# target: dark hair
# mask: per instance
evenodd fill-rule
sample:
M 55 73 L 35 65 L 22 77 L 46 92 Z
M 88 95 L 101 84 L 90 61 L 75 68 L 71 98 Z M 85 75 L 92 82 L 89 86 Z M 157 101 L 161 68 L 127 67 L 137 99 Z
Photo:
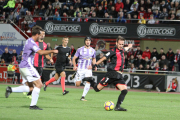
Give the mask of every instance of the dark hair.
M 68 36 L 64 36 L 63 39 L 66 38 L 70 38 Z
M 37 25 L 33 27 L 32 30 L 32 36 L 35 36 L 37 33 L 39 36 L 40 32 L 40 31 L 44 30 L 39 26 L 38 27 Z
M 116 40 L 116 42 L 121 41 L 125 41 L 125 40 L 122 36 L 118 36 Z

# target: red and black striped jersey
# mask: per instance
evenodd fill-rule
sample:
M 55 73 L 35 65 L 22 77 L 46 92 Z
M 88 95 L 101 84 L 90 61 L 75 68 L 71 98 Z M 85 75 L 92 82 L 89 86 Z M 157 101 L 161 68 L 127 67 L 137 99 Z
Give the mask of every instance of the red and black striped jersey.
M 110 62 L 108 66 L 107 67 L 107 71 L 114 71 L 112 70 L 119 71 L 123 71 L 125 60 L 124 52 L 125 50 L 124 49 L 120 50 L 115 47 L 114 48 L 109 51 L 109 52 L 105 54 L 105 56 L 108 60 L 110 57 Z

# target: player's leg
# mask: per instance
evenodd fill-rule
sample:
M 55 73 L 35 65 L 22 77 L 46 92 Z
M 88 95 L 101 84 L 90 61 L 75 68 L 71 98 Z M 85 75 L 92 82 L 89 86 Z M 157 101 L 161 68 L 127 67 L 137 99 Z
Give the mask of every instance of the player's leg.
M 117 111 L 127 111 L 127 109 L 122 108 L 121 105 L 123 102 L 128 91 L 127 92 L 127 87 L 124 81 L 125 80 L 121 80 L 121 82 L 117 83 L 116 84 L 116 88 L 120 90 L 121 92 L 121 93 L 118 98 L 116 106 L 114 110 Z
M 40 90 L 43 85 L 40 79 L 40 76 L 39 79 L 34 81 L 32 81 L 35 87 L 34 88 L 32 92 L 32 98 L 30 106 L 30 109 L 39 110 L 43 110 L 37 106 L 36 106 L 39 96 Z
M 57 73 L 57 70 L 56 73 L 54 77 L 53 77 L 44 84 L 44 91 L 46 91 L 48 85 L 53 82 L 57 80 L 59 80 L 57 79 L 61 76 L 59 75 L 61 74 Z
M 61 85 L 63 93 L 63 95 L 65 95 L 70 92 L 68 91 L 66 91 L 65 88 L 65 81 L 66 75 L 64 71 L 63 70 L 60 74 L 61 78 Z

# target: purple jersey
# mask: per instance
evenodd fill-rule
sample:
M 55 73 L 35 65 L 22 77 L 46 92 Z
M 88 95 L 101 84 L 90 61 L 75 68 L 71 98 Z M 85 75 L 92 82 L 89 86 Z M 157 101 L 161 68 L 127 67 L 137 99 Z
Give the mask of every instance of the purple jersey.
M 76 51 L 75 56 L 78 57 L 79 57 L 78 64 L 78 69 L 87 69 L 87 66 L 92 65 L 92 58 L 96 58 L 96 51 L 91 47 L 88 49 L 84 47 L 86 46 L 84 46 L 80 48 Z
M 40 49 L 37 45 L 32 38 L 31 38 L 27 39 L 27 40 L 24 46 L 23 51 L 22 58 L 23 58 L 20 64 L 19 65 L 20 68 L 33 67 L 33 62 L 35 54 L 39 49 L 40 51 Z

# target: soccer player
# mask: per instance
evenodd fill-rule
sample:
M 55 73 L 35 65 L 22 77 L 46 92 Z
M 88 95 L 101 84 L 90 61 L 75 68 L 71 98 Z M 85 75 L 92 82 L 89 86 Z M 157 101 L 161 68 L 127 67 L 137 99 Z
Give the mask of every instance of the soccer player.
M 22 58 L 23 58 L 20 64 L 19 63 L 20 72 L 22 76 L 23 82 L 24 83 L 29 86 L 25 86 L 14 87 L 12 88 L 8 86 L 6 89 L 5 97 L 8 98 L 11 93 L 14 92 L 27 92 L 32 91 L 32 98 L 30 106 L 30 109 L 41 110 L 43 110 L 37 106 L 36 105 L 38 100 L 41 87 L 43 86 L 39 75 L 37 71 L 33 66 L 33 60 L 35 53 L 37 53 L 41 55 L 46 55 L 52 53 L 58 53 L 58 51 L 56 50 L 40 50 L 40 49 L 35 42 L 39 39 L 40 33 L 40 31 L 43 29 L 39 26 L 34 26 L 32 29 L 32 37 L 28 39 L 27 40 L 25 44 L 23 49 L 23 53 Z M 34 87 L 30 85 L 29 83 L 33 83 Z
M 79 87 L 81 83 L 83 78 L 88 77 L 92 77 L 92 70 L 88 69 L 87 70 L 88 66 L 92 66 L 92 61 L 94 65 L 96 62 L 96 54 L 95 50 L 91 47 L 90 46 L 91 42 L 91 38 L 90 37 L 86 37 L 84 40 L 84 43 L 86 45 L 82 47 L 77 50 L 74 56 L 73 61 L 73 70 L 77 70 L 75 77 L 75 84 L 78 88 Z M 90 83 L 88 82 L 86 82 L 82 96 L 80 100 L 84 101 L 88 101 L 85 98 L 85 97 L 88 92 L 90 88 Z M 78 63 L 78 67 L 77 69 L 76 63 L 76 59 L 79 58 Z
M 98 64 L 99 64 L 105 60 L 108 60 L 110 57 L 110 63 L 108 67 L 107 66 L 107 71 L 108 71 L 105 76 L 100 82 L 101 83 L 97 84 L 95 83 L 93 78 L 89 77 L 90 78 L 84 78 L 83 81 L 87 81 L 91 83 L 91 85 L 94 89 L 97 92 L 101 91 L 103 88 L 109 84 L 113 83 L 116 87 L 118 89 L 122 92 L 121 93 L 118 98 L 118 100 L 116 106 L 114 110 L 117 111 L 127 111 L 127 109 L 125 109 L 120 106 L 122 103 L 128 91 L 127 92 L 127 87 L 124 80 L 123 79 L 122 73 L 123 71 L 125 60 L 124 51 L 132 47 L 132 44 L 129 44 L 128 47 L 124 48 L 124 38 L 120 36 L 119 35 L 116 41 L 116 46 L 102 58 L 98 61 L 97 60 L 96 64 L 92 66 L 94 67 L 89 67 L 89 69 L 92 68 L 96 68 Z
M 44 64 L 44 55 L 39 55 L 41 54 L 36 53 L 34 59 L 34 66 L 38 73 L 39 73 L 40 77 L 42 76 Z M 39 39 L 39 40 L 35 42 L 40 49 L 43 50 L 48 50 L 47 44 L 44 42 L 45 35 L 45 31 L 43 30 L 39 32 L 41 33 Z M 52 58 L 48 55 L 45 55 L 45 57 L 51 61 L 51 64 L 53 62 Z M 31 96 L 32 92 L 31 90 L 27 95 L 28 96 L 26 97 L 31 99 Z M 51 55 L 52 57 L 52 52 Z
M 68 91 L 66 91 L 65 88 L 65 79 L 66 75 L 64 69 L 66 65 L 67 61 L 71 64 L 71 50 L 67 45 L 69 41 L 69 38 L 68 37 L 64 37 L 62 40 L 62 45 L 61 45 L 56 48 L 58 50 L 57 59 L 55 65 L 56 72 L 55 76 L 50 79 L 50 80 L 45 83 L 44 87 L 44 91 L 46 91 L 47 86 L 51 83 L 57 80 L 58 80 L 58 79 L 61 75 L 61 85 L 62 87 L 63 95 L 67 95 L 66 94 L 70 92 Z

